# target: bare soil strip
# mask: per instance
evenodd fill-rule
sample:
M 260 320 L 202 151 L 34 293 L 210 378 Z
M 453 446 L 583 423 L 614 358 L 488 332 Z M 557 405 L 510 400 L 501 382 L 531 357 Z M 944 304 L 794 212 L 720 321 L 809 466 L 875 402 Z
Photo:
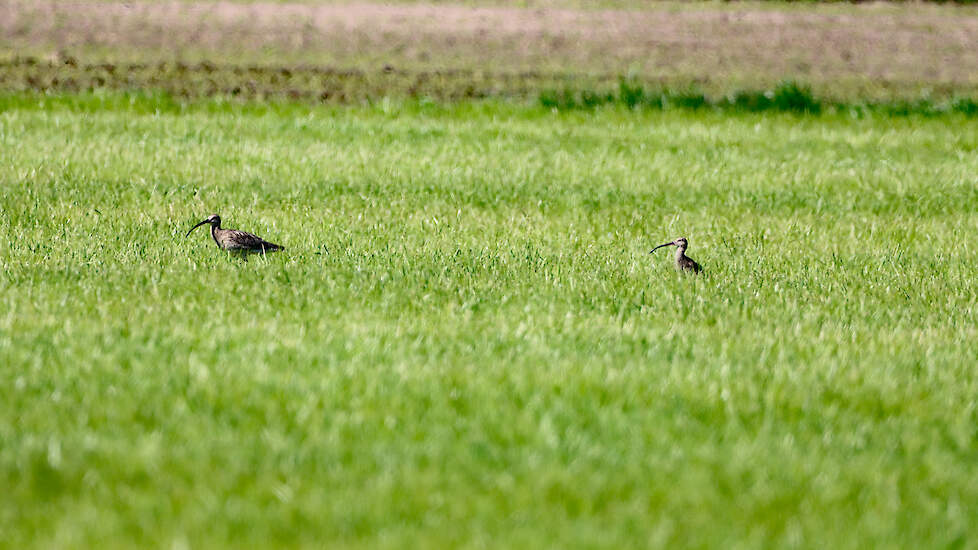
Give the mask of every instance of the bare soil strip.
M 412 5 L 197 2 L 78 2 L 46 0 L 0 0 L 0 53 L 8 59 L 30 56 L 56 61 L 70 56 L 91 63 L 211 62 L 218 65 L 313 66 L 364 71 L 397 70 L 419 74 L 463 69 L 507 75 L 541 71 L 554 74 L 628 75 L 672 85 L 696 84 L 710 92 L 768 85 L 787 78 L 809 83 L 820 93 L 867 96 L 915 96 L 928 90 L 941 94 L 973 93 L 978 87 L 978 11 L 954 6 L 850 6 L 829 10 L 819 8 L 774 10 L 750 3 L 739 7 L 693 8 L 673 3 L 651 4 L 643 10 L 583 10 L 552 8 L 476 7 L 453 5 Z
M 75 58 L 67 56 L 54 60 L 20 57 L 0 62 L 0 90 L 56 92 L 73 92 L 106 89 L 122 91 L 159 90 L 183 98 L 205 97 L 218 95 L 253 100 L 297 100 L 336 103 L 351 103 L 391 96 L 455 101 L 474 98 L 497 97 L 527 99 L 536 98 L 542 90 L 583 89 L 613 91 L 620 80 L 617 75 L 600 75 L 534 72 L 507 73 L 467 70 L 406 71 L 390 67 L 378 70 L 344 69 L 304 65 L 240 65 L 205 62 L 190 64 L 179 62 L 135 63 L 81 63 Z

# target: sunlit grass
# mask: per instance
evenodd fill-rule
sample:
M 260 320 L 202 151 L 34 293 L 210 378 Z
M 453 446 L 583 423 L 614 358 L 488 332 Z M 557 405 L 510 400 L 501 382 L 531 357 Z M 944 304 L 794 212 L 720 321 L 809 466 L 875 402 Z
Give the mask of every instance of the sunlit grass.
M 0 380 L 0 531 L 10 547 L 139 546 L 564 547 L 939 547 L 974 540 L 978 497 L 977 338 L 978 121 L 953 116 L 880 118 L 630 111 L 612 107 L 570 114 L 492 103 L 446 106 L 389 103 L 360 108 L 202 104 L 183 106 L 161 98 L 38 98 L 0 99 Z M 243 263 L 219 251 L 203 230 L 184 238 L 187 229 L 210 214 L 287 247 L 284 253 Z M 705 276 L 682 276 L 672 271 L 670 255 L 649 248 L 685 235 Z

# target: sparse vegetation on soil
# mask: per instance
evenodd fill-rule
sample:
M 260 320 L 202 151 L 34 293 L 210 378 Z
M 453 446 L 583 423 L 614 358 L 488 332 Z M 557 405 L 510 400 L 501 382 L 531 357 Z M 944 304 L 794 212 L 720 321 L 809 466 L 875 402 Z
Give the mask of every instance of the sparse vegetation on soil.
M 26 81 L 26 67 L 10 73 L 9 61 L 28 58 L 55 64 L 82 89 L 98 77 L 110 84 L 130 76 L 122 68 L 137 63 L 130 89 L 157 84 L 174 94 L 184 87 L 196 93 L 238 89 L 245 94 L 268 88 L 283 96 L 291 91 L 335 92 L 335 75 L 351 74 L 340 91 L 355 99 L 386 85 L 391 96 L 415 90 L 441 98 L 465 93 L 466 86 L 478 92 L 535 93 L 553 87 L 553 79 L 582 79 L 574 88 L 590 89 L 594 79 L 615 85 L 620 77 L 634 78 L 651 88 L 698 89 L 715 98 L 738 91 L 771 89 L 784 79 L 800 82 L 828 101 L 947 99 L 959 96 L 978 97 L 978 9 L 917 4 L 781 7 L 775 3 L 702 4 L 633 2 L 632 9 L 571 9 L 563 3 L 537 8 L 413 4 L 387 5 L 354 3 L 106 2 L 0 0 L 0 58 L 7 58 L 7 69 L 0 70 L 0 88 L 37 87 Z M 82 66 L 98 67 L 107 62 L 117 67 L 117 74 L 76 74 Z M 233 73 L 258 67 L 268 78 Z M 50 83 L 46 71 L 34 78 Z M 177 72 L 179 66 L 202 69 Z M 283 68 L 294 75 L 282 77 Z

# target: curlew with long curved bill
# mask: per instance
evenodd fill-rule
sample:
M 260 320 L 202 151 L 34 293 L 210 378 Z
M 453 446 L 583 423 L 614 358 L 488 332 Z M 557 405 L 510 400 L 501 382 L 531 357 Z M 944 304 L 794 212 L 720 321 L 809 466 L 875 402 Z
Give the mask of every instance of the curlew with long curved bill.
M 696 262 L 685 254 L 688 247 L 688 241 L 685 237 L 681 237 L 673 241 L 657 246 L 650 251 L 650 254 L 660 248 L 668 246 L 676 246 L 675 265 L 677 270 L 684 271 L 690 271 L 694 273 L 698 273 L 702 271 L 701 266 Z
M 195 229 L 205 224 L 211 224 L 211 234 L 215 242 L 220 248 L 229 252 L 239 253 L 246 259 L 248 254 L 253 253 L 263 254 L 285 249 L 281 246 L 264 240 L 256 235 L 238 230 L 221 228 L 221 219 L 219 215 L 213 214 L 193 227 L 188 231 L 187 236 Z

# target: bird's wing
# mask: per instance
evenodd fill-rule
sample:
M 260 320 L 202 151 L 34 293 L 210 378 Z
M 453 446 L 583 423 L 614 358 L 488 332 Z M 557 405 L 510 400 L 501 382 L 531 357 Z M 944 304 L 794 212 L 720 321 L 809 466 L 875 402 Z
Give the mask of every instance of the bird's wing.
M 233 247 L 243 249 L 255 250 L 270 249 L 273 245 L 254 235 L 249 233 L 237 230 L 230 230 L 227 234 L 227 238 L 229 242 L 233 243 Z

